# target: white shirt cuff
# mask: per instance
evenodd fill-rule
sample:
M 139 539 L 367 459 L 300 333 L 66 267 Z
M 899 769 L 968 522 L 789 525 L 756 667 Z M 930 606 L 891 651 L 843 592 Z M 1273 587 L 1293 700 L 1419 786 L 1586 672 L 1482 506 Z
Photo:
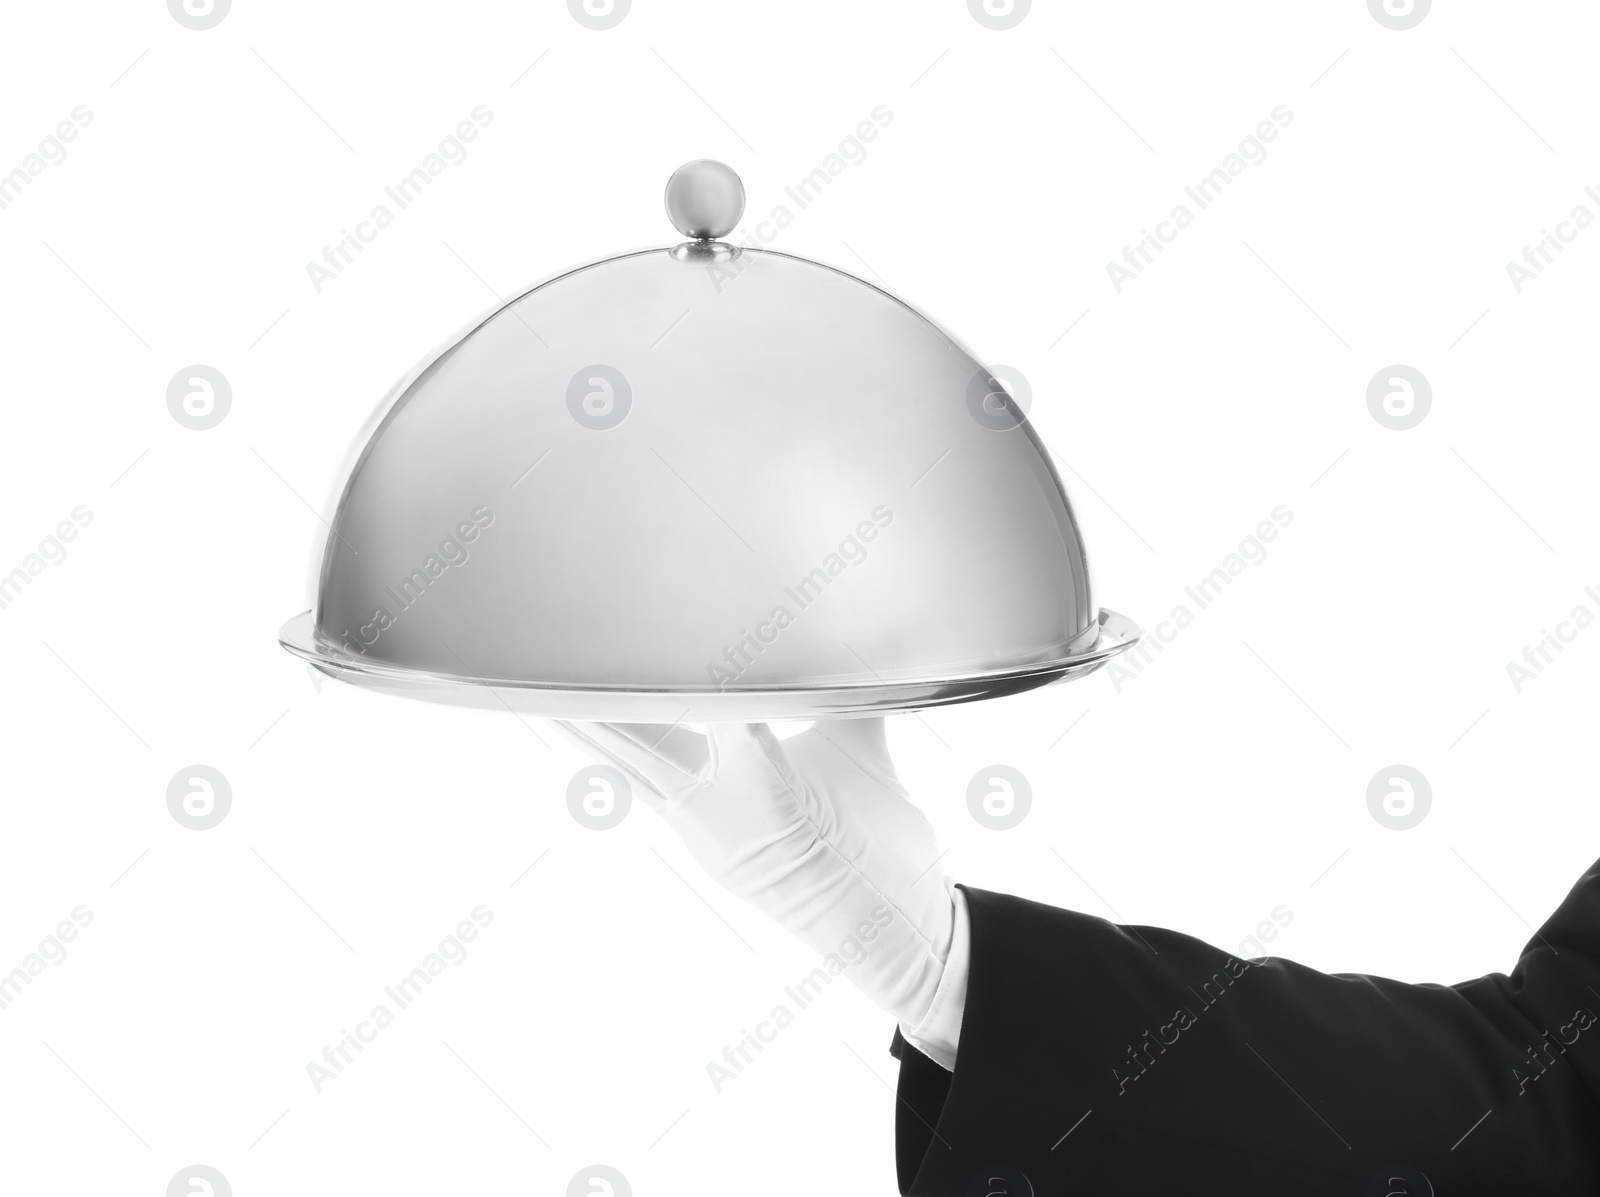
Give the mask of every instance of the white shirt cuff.
M 929 1009 L 916 1028 L 900 1025 L 902 1036 L 921 1052 L 947 1070 L 953 1073 L 966 996 L 970 954 L 970 937 L 968 911 L 964 894 L 947 880 L 954 907 L 954 930 L 949 954 Z

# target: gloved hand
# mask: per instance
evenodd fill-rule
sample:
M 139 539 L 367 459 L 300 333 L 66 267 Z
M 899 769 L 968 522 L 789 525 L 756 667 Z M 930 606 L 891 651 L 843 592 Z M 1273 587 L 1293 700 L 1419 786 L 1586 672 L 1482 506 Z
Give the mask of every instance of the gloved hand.
M 898 1020 L 910 1040 L 929 1013 L 951 949 L 955 918 L 954 891 L 944 880 L 933 830 L 921 812 L 909 802 L 888 754 L 882 718 L 822 722 L 782 744 L 766 725 L 712 724 L 706 737 L 683 727 L 559 723 L 559 727 L 595 756 L 625 772 L 639 797 L 671 825 L 703 869 L 725 888 L 755 905 L 818 952 L 844 961 L 843 975 Z

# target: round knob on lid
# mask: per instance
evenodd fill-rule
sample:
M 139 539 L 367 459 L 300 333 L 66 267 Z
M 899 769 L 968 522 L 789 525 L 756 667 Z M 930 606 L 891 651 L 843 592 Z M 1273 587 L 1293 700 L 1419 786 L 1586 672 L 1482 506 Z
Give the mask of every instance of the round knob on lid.
M 666 185 L 665 206 L 672 224 L 684 235 L 702 240 L 721 238 L 734 229 L 744 211 L 745 195 L 742 183 L 736 173 L 723 163 L 707 158 L 687 163 L 674 172 Z

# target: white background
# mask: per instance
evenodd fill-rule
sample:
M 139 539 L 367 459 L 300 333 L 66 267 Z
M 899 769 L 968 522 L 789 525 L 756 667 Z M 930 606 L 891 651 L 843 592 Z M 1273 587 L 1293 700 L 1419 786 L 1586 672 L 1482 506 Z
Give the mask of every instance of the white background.
M 1592 628 L 1518 694 L 1505 667 L 1600 584 L 1594 529 L 1593 291 L 1600 231 L 1586 231 L 1519 295 L 1505 269 L 1595 185 L 1592 4 L 1449 2 L 1407 32 L 1385 29 L 1362 4 L 1041 4 L 1011 31 L 986 30 L 955 0 L 789 5 L 643 0 L 611 31 L 584 29 L 560 3 L 238 3 L 216 28 L 196 33 L 144 1 L 9 6 L 0 35 L 0 171 L 10 171 L 79 104 L 93 121 L 0 215 L 0 316 L 7 383 L 0 457 L 0 569 L 10 571 L 79 504 L 94 520 L 0 616 L 5 791 L 0 853 L 0 973 L 17 966 L 80 903 L 94 920 L 0 1015 L 0 1189 L 160 1195 L 182 1166 L 209 1163 L 244 1193 L 560 1193 L 587 1164 L 620 1168 L 636 1193 L 893 1191 L 890 1022 L 846 986 L 834 986 L 720 1095 L 705 1068 L 813 965 L 802 948 L 710 884 L 642 806 L 608 833 L 580 828 L 563 797 L 583 758 L 537 723 L 380 697 L 314 678 L 274 642 L 282 620 L 309 605 L 307 579 L 351 439 L 394 378 L 491 301 L 573 262 L 675 238 L 661 211 L 661 184 L 681 161 L 709 155 L 735 166 L 761 216 L 880 104 L 894 122 L 776 244 L 884 283 L 1032 382 L 1034 423 L 1059 456 L 1089 544 L 1098 600 L 1153 627 L 1278 504 L 1295 516 L 1274 545 L 1130 683 L 1100 675 L 1018 698 L 891 721 L 901 774 L 940 832 L 956 879 L 1118 919 L 1178 928 L 1231 949 L 1279 904 L 1294 915 L 1272 950 L 1317 967 L 1449 982 L 1504 969 L 1596 853 Z M 305 1068 L 480 903 L 495 914 L 470 951 L 319 1095 Z M 479 104 L 494 121 L 427 193 L 319 295 L 305 268 Z M 1119 295 L 1105 269 L 1280 104 L 1294 115 L 1270 149 Z M 993 762 L 1022 770 L 1035 802 L 1017 830 L 986 831 L 966 811 L 967 780 Z M 168 779 L 195 762 L 226 774 L 234 805 L 215 829 L 188 831 L 166 811 Z M 166 411 L 168 379 L 199 362 L 231 381 L 233 409 L 209 432 L 184 429 Z M 1394 762 L 1423 771 L 1434 806 L 1413 831 L 1386 830 L 1367 811 L 1368 780 Z M 1398 362 L 1432 382 L 1433 409 L 1414 430 L 1391 432 L 1368 414 L 1368 380 Z

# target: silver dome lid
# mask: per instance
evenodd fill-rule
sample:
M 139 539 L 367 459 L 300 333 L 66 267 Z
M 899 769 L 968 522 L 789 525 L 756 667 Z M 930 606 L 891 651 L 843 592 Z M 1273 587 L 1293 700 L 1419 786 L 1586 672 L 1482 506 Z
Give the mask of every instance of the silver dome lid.
M 1012 693 L 1089 672 L 1138 639 L 1131 621 L 1094 606 L 1081 537 L 1062 483 L 1031 425 L 990 371 L 937 324 L 885 291 L 843 271 L 790 255 L 711 240 L 736 225 L 744 193 L 728 167 L 700 161 L 678 171 L 667 191 L 668 213 L 698 241 L 606 259 L 548 279 L 491 313 L 457 341 L 424 361 L 391 392 L 344 488 L 324 551 L 316 608 L 288 621 L 279 637 L 285 647 L 341 680 L 436 701 L 509 708 L 546 717 L 654 722 L 759 720 L 889 712 Z

